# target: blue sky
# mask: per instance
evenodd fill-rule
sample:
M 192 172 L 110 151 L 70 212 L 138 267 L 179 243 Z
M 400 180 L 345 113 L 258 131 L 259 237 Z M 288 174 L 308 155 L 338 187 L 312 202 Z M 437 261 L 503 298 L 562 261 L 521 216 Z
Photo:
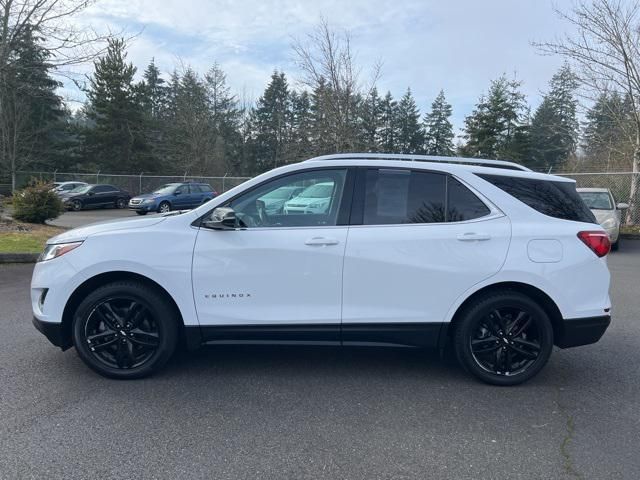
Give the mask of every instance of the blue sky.
M 539 55 L 531 45 L 531 41 L 555 39 L 569 28 L 554 12 L 554 5 L 565 9 L 571 7 L 571 0 L 354 0 L 325 0 L 303 1 L 269 0 L 100 0 L 77 20 L 99 30 L 124 31 L 130 34 L 139 33 L 130 45 L 129 58 L 142 71 L 152 57 L 165 74 L 182 65 L 189 65 L 204 73 L 214 61 L 222 64 L 234 93 L 254 99 L 260 95 L 274 69 L 284 70 L 294 86 L 300 75 L 293 60 L 292 39 L 304 36 L 324 16 L 335 28 L 349 29 L 364 79 L 377 59 L 384 63 L 377 88 L 383 92 L 390 89 L 397 98 L 410 86 L 423 113 L 443 88 L 453 106 L 454 124 L 458 130 L 481 93 L 487 90 L 490 80 L 504 73 L 524 81 L 523 90 L 533 108 L 537 105 L 549 79 L 561 64 L 560 58 Z M 65 94 L 72 99 L 81 100 L 82 96 L 72 89 L 65 89 Z

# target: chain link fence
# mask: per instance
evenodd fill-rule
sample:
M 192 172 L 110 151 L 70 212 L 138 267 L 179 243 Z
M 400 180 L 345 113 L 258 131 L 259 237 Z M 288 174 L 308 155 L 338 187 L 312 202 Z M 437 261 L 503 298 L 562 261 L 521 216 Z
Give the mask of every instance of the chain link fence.
M 126 175 L 95 173 L 81 173 L 25 171 L 17 173 L 17 188 L 23 187 L 33 178 L 50 181 L 83 181 L 89 183 L 102 183 L 115 185 L 129 192 L 133 195 L 152 191 L 167 183 L 180 182 L 191 180 L 210 184 L 218 193 L 222 193 L 242 183 L 252 177 L 240 177 L 226 176 L 222 177 L 192 176 L 185 175 L 181 176 L 135 175 Z M 635 199 L 631 198 L 632 177 L 636 176 L 636 180 L 640 184 L 640 173 L 623 172 L 619 173 L 602 172 L 600 173 L 578 173 L 556 174 L 575 179 L 578 187 L 598 187 L 610 189 L 616 201 L 630 204 L 631 208 L 621 216 L 625 224 L 640 225 L 640 189 L 636 192 Z M 6 195 L 10 193 L 10 184 L 4 185 L 0 181 L 0 190 L 6 190 Z
M 16 179 L 17 187 L 22 189 L 31 179 L 36 178 L 40 180 L 53 182 L 78 181 L 95 184 L 99 183 L 113 185 L 125 190 L 134 195 L 150 192 L 168 183 L 172 183 L 188 181 L 207 183 L 218 193 L 222 193 L 242 183 L 252 177 L 236 177 L 230 176 L 216 177 L 183 175 L 179 176 L 138 175 L 105 174 L 100 172 L 94 173 L 45 172 L 37 171 L 24 171 L 17 172 Z
M 632 180 L 635 176 L 636 182 L 640 183 L 640 173 L 632 173 L 628 172 L 616 173 L 603 172 L 599 173 L 582 173 L 556 174 L 560 176 L 565 176 L 576 180 L 577 187 L 592 188 L 606 188 L 610 189 L 616 202 L 628 203 L 632 207 L 627 211 L 622 213 L 622 219 L 624 224 L 636 225 L 640 224 L 640 189 L 637 190 L 633 198 L 631 198 L 631 190 Z

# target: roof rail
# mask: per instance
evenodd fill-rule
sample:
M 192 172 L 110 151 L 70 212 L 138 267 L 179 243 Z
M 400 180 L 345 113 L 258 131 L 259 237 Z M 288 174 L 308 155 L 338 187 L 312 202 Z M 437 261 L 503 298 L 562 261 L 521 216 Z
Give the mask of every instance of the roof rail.
M 357 160 L 361 159 L 372 160 L 387 160 L 410 161 L 430 162 L 463 164 L 526 171 L 531 171 L 530 169 L 514 162 L 474 158 L 454 157 L 448 157 L 421 155 L 389 154 L 378 153 L 346 153 L 342 154 L 332 154 L 315 157 L 306 161 L 335 160 Z

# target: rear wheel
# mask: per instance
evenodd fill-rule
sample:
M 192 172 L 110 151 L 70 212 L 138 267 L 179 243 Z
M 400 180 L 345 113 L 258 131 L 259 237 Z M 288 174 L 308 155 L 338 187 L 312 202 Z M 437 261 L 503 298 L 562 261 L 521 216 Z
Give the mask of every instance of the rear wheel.
M 171 206 L 169 203 L 169 202 L 164 201 L 162 202 L 161 202 L 158 208 L 158 212 L 161 213 L 167 213 L 171 211 Z
M 476 301 L 465 310 L 455 328 L 454 337 L 454 345 L 458 361 L 469 372 L 484 382 L 497 385 L 514 385 L 527 381 L 538 373 L 548 361 L 553 347 L 553 331 L 550 319 L 542 308 L 530 298 L 523 294 L 512 291 L 495 292 Z
M 98 288 L 86 297 L 76 310 L 73 326 L 73 342 L 80 357 L 90 368 L 104 376 L 121 379 L 141 378 L 152 374 L 167 362 L 175 350 L 178 336 L 177 313 L 169 300 L 160 292 L 144 283 L 133 281 L 122 281 L 111 283 Z
M 611 245 L 611 250 L 614 251 L 618 251 L 619 249 L 620 238 L 619 237 L 617 241 Z
M 126 207 L 127 201 L 123 198 L 118 198 L 115 203 L 115 207 L 119 209 L 122 209 Z

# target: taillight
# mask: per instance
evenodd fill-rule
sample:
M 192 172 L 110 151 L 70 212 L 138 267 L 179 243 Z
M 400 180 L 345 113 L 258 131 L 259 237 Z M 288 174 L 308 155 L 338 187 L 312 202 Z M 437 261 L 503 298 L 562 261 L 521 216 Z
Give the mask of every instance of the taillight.
M 605 232 L 599 231 L 580 231 L 577 235 L 580 240 L 586 245 L 599 257 L 603 257 L 609 253 L 610 249 L 610 241 L 608 236 Z

